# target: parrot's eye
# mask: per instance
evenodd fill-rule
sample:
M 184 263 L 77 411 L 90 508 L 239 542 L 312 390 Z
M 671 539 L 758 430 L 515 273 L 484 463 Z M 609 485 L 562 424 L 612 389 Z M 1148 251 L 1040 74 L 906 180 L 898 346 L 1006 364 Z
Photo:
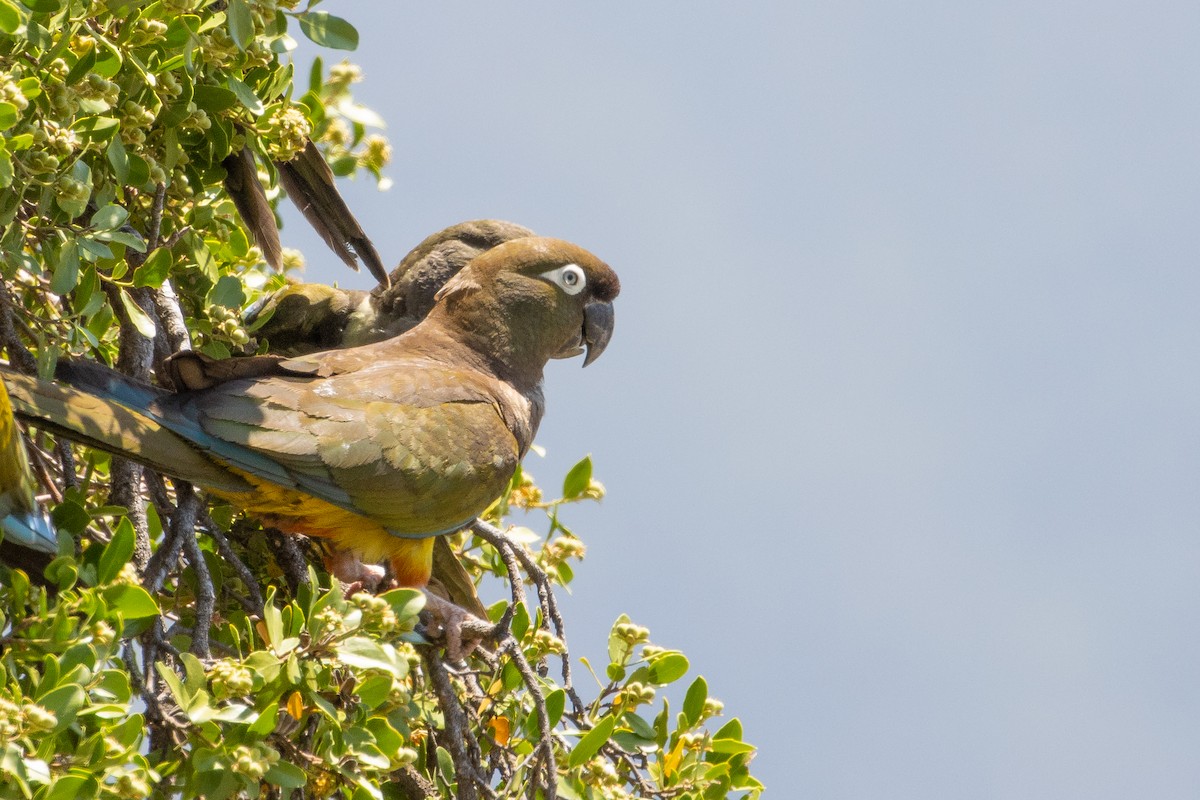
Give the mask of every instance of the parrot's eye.
M 541 277 L 548 279 L 553 282 L 569 295 L 574 295 L 582 291 L 586 284 L 586 276 L 582 269 L 574 264 L 568 264 L 557 269 L 542 273 Z

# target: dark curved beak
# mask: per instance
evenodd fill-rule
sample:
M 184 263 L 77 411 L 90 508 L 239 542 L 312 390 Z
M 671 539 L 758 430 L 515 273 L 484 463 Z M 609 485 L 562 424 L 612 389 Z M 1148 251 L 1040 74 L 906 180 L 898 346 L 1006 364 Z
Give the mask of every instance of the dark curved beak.
M 583 366 L 588 366 L 603 353 L 612 336 L 614 325 L 614 311 L 611 302 L 593 300 L 585 305 L 584 312 L 583 339 L 586 350 Z

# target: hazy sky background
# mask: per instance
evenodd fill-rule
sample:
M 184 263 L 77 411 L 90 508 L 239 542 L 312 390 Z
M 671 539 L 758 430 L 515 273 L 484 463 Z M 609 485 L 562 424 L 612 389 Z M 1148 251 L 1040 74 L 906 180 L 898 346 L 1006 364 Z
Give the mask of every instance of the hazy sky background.
M 604 357 L 584 372 L 577 361 L 552 364 L 547 375 L 548 414 L 538 440 L 550 453 L 527 468 L 551 487 L 577 458 L 590 451 L 609 498 L 568 516 L 590 547 L 566 609 L 572 650 L 602 661 L 607 628 L 621 611 L 651 628 L 655 643 L 682 648 L 761 751 L 754 765 L 773 798 L 1193 798 L 1200 795 L 1200 320 L 1200 4 L 1179 2 L 837 3 L 434 3 L 330 1 L 321 7 L 354 21 L 361 33 L 359 98 L 384 116 L 395 152 L 390 193 L 358 180 L 347 195 L 389 264 L 434 230 L 474 217 L 506 218 L 589 247 L 621 274 L 616 336 Z M 283 238 L 309 255 L 308 279 L 367 287 L 333 261 L 292 213 Z

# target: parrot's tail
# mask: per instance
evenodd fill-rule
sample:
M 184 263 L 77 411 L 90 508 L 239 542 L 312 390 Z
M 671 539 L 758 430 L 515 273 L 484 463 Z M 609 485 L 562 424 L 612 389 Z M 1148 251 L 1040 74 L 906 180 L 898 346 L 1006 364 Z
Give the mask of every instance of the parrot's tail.
M 57 375 L 75 385 L 44 381 L 5 369 L 0 370 L 0 376 L 7 387 L 15 415 L 35 426 L 85 445 L 129 458 L 157 471 L 219 491 L 244 492 L 252 488 L 242 478 L 204 454 L 184 437 L 168 429 L 142 410 L 163 392 L 151 386 L 132 381 L 100 365 L 73 361 L 60 367 Z
M 35 494 L 37 485 L 30 468 L 22 435 L 16 424 L 9 397 L 0 382 L 0 528 L 4 541 L 44 553 L 53 554 L 57 553 L 57 536 L 50 519 L 38 505 Z
M 41 510 L 22 512 L 13 512 L 4 517 L 0 522 L 4 540 L 42 553 L 56 554 L 58 550 L 57 535 L 56 530 L 48 515 Z

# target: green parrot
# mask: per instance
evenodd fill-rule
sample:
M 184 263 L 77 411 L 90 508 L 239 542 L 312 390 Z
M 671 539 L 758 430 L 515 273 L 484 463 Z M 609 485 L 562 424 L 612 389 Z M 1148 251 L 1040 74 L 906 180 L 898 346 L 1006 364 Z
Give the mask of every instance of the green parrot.
M 461 529 L 502 493 L 532 441 L 543 412 L 542 373 L 548 359 L 585 353 L 585 367 L 601 354 L 611 337 L 619 279 L 609 267 L 585 249 L 561 240 L 525 236 L 502 244 L 476 257 L 438 291 L 426 319 L 400 336 L 380 342 L 293 358 L 270 356 L 254 358 L 255 370 L 199 389 L 173 393 L 137 382 L 92 362 L 63 362 L 55 383 L 4 371 L 16 415 L 55 433 L 132 458 L 152 468 L 199 485 L 279 529 L 329 540 L 338 549 L 372 563 L 387 559 L 399 584 L 422 587 L 430 578 L 434 537 Z
M 514 223 L 492 220 L 476 220 L 456 224 L 428 237 L 405 256 L 391 274 L 389 283 L 377 286 L 373 291 L 351 290 L 310 283 L 296 283 L 273 294 L 253 306 L 246 315 L 248 325 L 264 320 L 255 332 L 256 336 L 267 341 L 271 352 L 294 355 L 379 341 L 395 336 L 416 325 L 433 306 L 435 293 L 471 259 L 482 252 L 510 240 L 535 235 L 532 231 Z

